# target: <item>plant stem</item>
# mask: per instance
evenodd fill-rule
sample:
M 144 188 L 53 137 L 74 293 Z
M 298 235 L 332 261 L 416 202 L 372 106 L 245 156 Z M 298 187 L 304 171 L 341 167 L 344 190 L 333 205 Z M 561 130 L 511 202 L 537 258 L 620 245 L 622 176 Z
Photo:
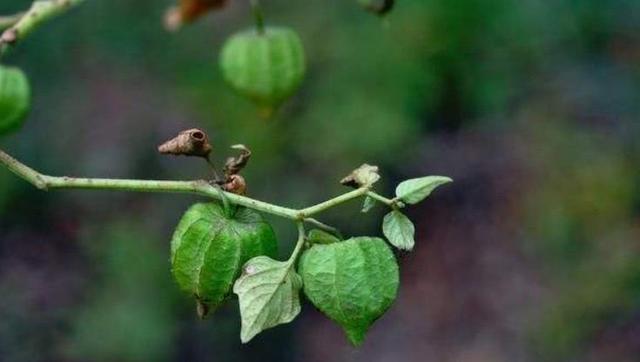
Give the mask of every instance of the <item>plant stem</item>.
M 264 17 L 260 2 L 259 0 L 250 0 L 251 5 L 257 32 L 259 34 L 264 34 L 265 28 L 264 21 Z
M 129 180 L 122 179 L 79 178 L 65 177 L 57 177 L 44 175 L 32 169 L 0 150 L 0 163 L 4 164 L 14 173 L 42 190 L 57 189 L 88 189 L 115 190 L 139 192 L 174 193 L 186 193 L 197 194 L 220 200 L 223 194 L 232 203 L 290 219 L 299 219 L 299 211 L 271 204 L 239 195 L 221 191 L 204 180 L 184 181 Z
M 304 209 L 300 210 L 300 212 L 304 217 L 308 217 L 333 207 L 337 205 L 361 196 L 368 192 L 368 188 L 364 187 L 352 191 L 321 203 Z
M 372 191 L 368 191 L 366 195 L 378 201 L 387 205 L 388 206 L 393 207 L 394 205 L 398 206 L 396 201 L 395 200 L 384 197 Z
M 4 30 L 12 26 L 16 23 L 23 17 L 25 13 L 23 12 L 22 12 L 17 14 L 5 16 L 0 16 L 0 31 Z
M 70 9 L 84 2 L 86 0 L 41 0 L 33 2 L 30 9 L 7 29 L 4 32 L 0 38 L 0 57 L 12 46 L 26 37 L 40 25 L 54 17 L 60 15 Z
M 266 213 L 297 221 L 307 222 L 325 230 L 339 235 L 338 230 L 309 217 L 313 215 L 363 195 L 369 190 L 365 188 L 358 189 L 305 209 L 297 210 L 272 204 L 247 197 L 223 191 L 204 180 L 178 181 L 115 179 L 59 177 L 44 175 L 27 166 L 0 150 L 0 164 L 4 165 L 15 174 L 42 190 L 57 189 L 84 189 L 130 191 L 135 192 L 176 193 L 196 194 L 218 200 L 226 198 L 228 202 Z
M 297 222 L 298 234 L 298 239 L 296 243 L 296 245 L 293 252 L 288 260 L 289 265 L 293 265 L 297 259 L 304 245 L 305 237 L 305 232 L 304 225 L 301 221 Z

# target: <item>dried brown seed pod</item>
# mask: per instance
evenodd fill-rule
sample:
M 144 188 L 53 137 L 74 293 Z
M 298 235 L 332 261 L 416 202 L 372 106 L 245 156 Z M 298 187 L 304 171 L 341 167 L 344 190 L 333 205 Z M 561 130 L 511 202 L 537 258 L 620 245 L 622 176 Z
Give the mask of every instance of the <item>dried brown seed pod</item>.
M 164 143 L 158 147 L 158 151 L 162 154 L 193 156 L 202 157 L 207 159 L 212 150 L 207 134 L 202 130 L 194 128 L 180 132 L 176 137 Z
M 229 157 L 225 163 L 224 172 L 225 176 L 235 175 L 239 173 L 247 164 L 252 154 L 250 150 L 245 146 L 241 144 L 231 146 L 232 149 L 240 150 L 241 154 L 236 157 Z
M 232 193 L 240 195 L 246 195 L 247 189 L 246 180 L 240 175 L 235 174 L 228 176 L 225 184 L 222 185 L 223 190 Z
M 183 24 L 190 23 L 194 21 L 201 16 L 210 11 L 224 7 L 228 2 L 228 0 L 180 0 L 178 5 L 170 8 L 167 12 L 165 18 L 165 25 L 168 30 L 174 31 L 180 28 Z

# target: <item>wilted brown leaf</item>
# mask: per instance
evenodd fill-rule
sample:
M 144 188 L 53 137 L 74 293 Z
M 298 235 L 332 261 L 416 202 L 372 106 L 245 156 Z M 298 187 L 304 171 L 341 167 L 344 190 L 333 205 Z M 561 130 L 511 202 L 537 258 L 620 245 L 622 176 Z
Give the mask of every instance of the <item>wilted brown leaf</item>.
M 184 24 L 193 22 L 200 17 L 210 11 L 222 8 L 228 3 L 228 0 L 179 0 L 179 5 L 172 7 L 167 11 L 165 19 L 165 25 L 168 30 L 174 31 L 179 29 Z

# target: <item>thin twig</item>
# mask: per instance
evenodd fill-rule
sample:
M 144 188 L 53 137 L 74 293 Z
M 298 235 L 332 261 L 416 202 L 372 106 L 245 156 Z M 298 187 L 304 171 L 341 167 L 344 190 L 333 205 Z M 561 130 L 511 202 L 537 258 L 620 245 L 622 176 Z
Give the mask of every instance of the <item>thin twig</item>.
M 352 191 L 321 203 L 304 209 L 300 210 L 301 215 L 304 217 L 308 217 L 317 213 L 333 207 L 337 205 L 351 200 L 362 196 L 368 192 L 368 188 L 364 187 Z
M 12 46 L 26 37 L 40 25 L 54 17 L 62 14 L 71 8 L 83 3 L 86 0 L 41 0 L 33 2 L 30 9 L 14 23 L 4 31 L 0 37 L 0 57 Z
M 4 30 L 14 25 L 24 16 L 25 12 L 21 12 L 13 15 L 1 16 L 0 17 L 0 31 Z
M 57 189 L 86 189 L 165 193 L 185 193 L 196 194 L 218 200 L 222 200 L 222 194 L 231 203 L 285 218 L 307 222 L 331 232 L 336 230 L 310 217 L 311 216 L 343 203 L 362 196 L 368 192 L 367 188 L 358 189 L 310 207 L 299 210 L 280 206 L 257 200 L 244 196 L 222 191 L 203 180 L 179 181 L 140 180 L 62 177 L 51 176 L 42 174 L 20 162 L 0 149 L 0 164 L 4 165 L 15 174 L 42 190 Z
M 305 230 L 303 222 L 297 222 L 298 237 L 295 248 L 290 257 L 288 260 L 289 267 L 293 266 L 303 248 L 305 241 Z
M 368 191 L 366 194 L 370 197 L 390 207 L 399 206 L 397 201 L 395 200 L 384 197 L 372 191 Z

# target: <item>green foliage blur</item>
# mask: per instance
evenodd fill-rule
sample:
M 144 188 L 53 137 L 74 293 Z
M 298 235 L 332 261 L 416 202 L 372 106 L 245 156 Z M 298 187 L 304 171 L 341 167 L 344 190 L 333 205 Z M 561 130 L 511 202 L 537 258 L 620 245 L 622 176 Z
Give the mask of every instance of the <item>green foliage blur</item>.
M 336 327 L 305 302 L 302 315 L 292 324 L 270 330 L 243 347 L 240 343 L 237 300 L 233 298 L 209 320 L 198 321 L 190 297 L 181 294 L 169 275 L 169 238 L 180 216 L 198 197 L 73 191 L 40 192 L 0 168 L 0 320 L 0 360 L 13 361 L 390 361 L 480 361 L 636 361 L 640 353 L 640 31 L 640 1 L 557 0 L 545 3 L 531 0 L 398 0 L 394 11 L 383 19 L 363 11 L 356 0 L 308 1 L 263 0 L 268 24 L 291 26 L 299 32 L 307 53 L 308 73 L 301 89 L 271 120 L 260 119 L 254 106 L 225 85 L 217 65 L 220 48 L 228 36 L 252 26 L 247 1 L 231 1 L 229 6 L 176 33 L 165 32 L 161 21 L 171 1 L 92 1 L 44 26 L 2 61 L 23 68 L 31 80 L 34 107 L 23 130 L 0 140 L 0 147 L 42 172 L 58 175 L 162 179 L 192 179 L 206 176 L 206 166 L 197 160 L 159 157 L 154 147 L 184 128 L 201 127 L 213 138 L 216 163 L 234 153 L 228 146 L 243 142 L 255 153 L 245 173 L 251 197 L 295 207 L 312 204 L 345 191 L 337 181 L 364 162 L 379 165 L 383 176 L 379 191 L 390 196 L 400 180 L 431 174 L 451 176 L 455 181 L 409 211 L 418 233 L 414 253 L 401 253 L 400 297 L 390 312 L 375 324 L 361 349 L 353 351 Z M 345 234 L 381 236 L 382 207 L 362 217 L 356 202 L 322 214 L 323 221 L 339 226 Z M 295 229 L 287 222 L 273 218 L 284 255 L 290 251 Z M 30 0 L 0 2 L 0 15 L 26 9 Z

